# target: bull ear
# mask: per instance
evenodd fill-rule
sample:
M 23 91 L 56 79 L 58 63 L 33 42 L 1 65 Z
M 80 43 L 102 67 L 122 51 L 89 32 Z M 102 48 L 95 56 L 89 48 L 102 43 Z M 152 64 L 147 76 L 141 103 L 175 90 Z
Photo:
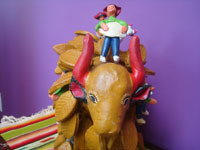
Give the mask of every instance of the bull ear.
M 70 90 L 72 94 L 74 97 L 75 98 L 81 101 L 82 101 L 87 104 L 87 97 L 86 99 L 87 95 L 86 92 L 83 86 L 72 76 L 71 82 L 70 85 Z
M 145 83 L 145 85 L 138 88 L 135 92 L 133 96 L 133 99 L 132 100 L 136 101 L 140 100 L 144 101 L 149 99 L 151 94 L 151 87 L 153 86 L 149 85 L 146 85 Z

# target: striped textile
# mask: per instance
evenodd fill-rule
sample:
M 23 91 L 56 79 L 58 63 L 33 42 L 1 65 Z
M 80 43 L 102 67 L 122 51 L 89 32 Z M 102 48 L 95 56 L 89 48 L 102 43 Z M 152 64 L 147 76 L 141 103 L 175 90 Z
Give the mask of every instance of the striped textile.
M 14 123 L 6 123 L 5 121 L 0 124 L 0 133 L 3 138 L 7 143 L 11 149 L 23 150 L 34 149 L 34 150 L 40 147 L 39 149 L 41 149 L 46 146 L 47 147 L 52 146 L 55 139 L 57 135 L 57 127 L 54 110 L 48 108 L 48 111 L 44 110 L 30 117 L 26 117 L 17 121 L 14 121 Z
M 28 120 L 28 121 L 24 123 L 20 123 L 15 125 L 11 125 L 4 128 L 0 128 L 0 134 L 2 134 L 11 130 L 18 129 L 32 124 L 45 120 L 51 118 L 55 116 L 55 113 L 52 113 L 45 116 L 42 116 L 42 117 L 31 120 Z
M 55 139 L 56 139 L 57 135 L 57 134 L 58 133 L 54 134 L 45 138 L 42 139 L 28 144 L 21 147 L 14 149 L 17 150 L 32 150 L 30 149 L 39 150 L 45 150 L 49 148 L 53 147 Z

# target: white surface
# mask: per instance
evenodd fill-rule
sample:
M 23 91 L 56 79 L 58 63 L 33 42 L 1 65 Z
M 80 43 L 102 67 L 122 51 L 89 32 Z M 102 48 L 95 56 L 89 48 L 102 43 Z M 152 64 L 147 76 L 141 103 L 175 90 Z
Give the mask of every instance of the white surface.
M 121 31 L 122 25 L 118 24 L 120 23 L 114 22 L 109 22 L 111 23 L 107 23 L 107 25 L 109 28 L 109 30 L 108 31 L 104 31 L 104 30 L 100 28 L 99 31 L 100 29 L 100 34 L 101 32 L 104 36 L 113 37 L 125 37 L 126 35 L 127 34 L 122 34 Z

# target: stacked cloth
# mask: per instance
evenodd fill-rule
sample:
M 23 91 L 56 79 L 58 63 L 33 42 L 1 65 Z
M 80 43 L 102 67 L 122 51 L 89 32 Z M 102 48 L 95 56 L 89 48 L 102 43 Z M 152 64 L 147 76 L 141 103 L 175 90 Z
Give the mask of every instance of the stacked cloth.
M 40 112 L 29 117 L 26 117 L 16 118 L 12 116 L 4 116 L 1 121 L 0 127 L 0 131 L 1 137 L 3 140 L 0 141 L 0 149 L 3 150 L 8 150 L 8 146 L 12 149 L 21 150 L 28 150 L 32 149 L 37 150 L 44 150 L 49 148 L 53 146 L 53 142 L 54 142 L 57 136 L 57 126 L 55 117 L 55 113 L 51 105 L 48 108 L 41 111 Z

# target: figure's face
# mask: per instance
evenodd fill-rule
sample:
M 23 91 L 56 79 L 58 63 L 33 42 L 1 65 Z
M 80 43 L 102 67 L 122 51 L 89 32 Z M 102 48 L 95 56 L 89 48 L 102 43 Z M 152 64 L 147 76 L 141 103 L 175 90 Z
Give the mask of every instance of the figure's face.
M 105 19 L 104 15 L 103 17 L 102 15 L 99 19 L 100 21 Z
M 116 11 L 116 9 L 115 5 L 112 4 L 107 6 L 107 10 L 108 12 L 115 11 Z
M 114 16 L 116 12 L 116 8 L 115 5 L 111 4 L 112 5 L 108 5 L 107 8 L 107 13 L 109 17 L 111 13 L 113 15 L 114 13 Z

